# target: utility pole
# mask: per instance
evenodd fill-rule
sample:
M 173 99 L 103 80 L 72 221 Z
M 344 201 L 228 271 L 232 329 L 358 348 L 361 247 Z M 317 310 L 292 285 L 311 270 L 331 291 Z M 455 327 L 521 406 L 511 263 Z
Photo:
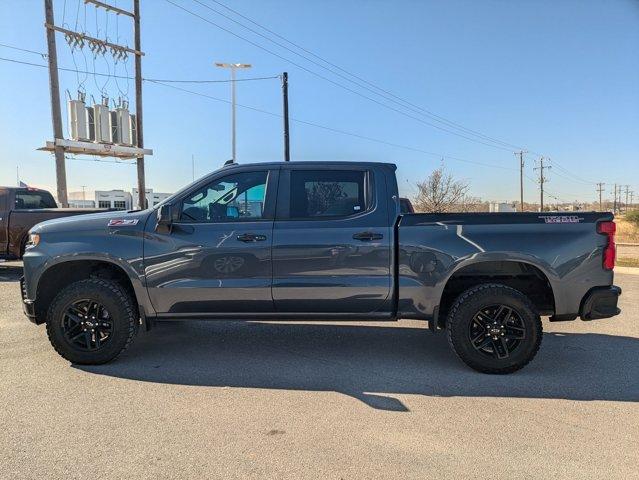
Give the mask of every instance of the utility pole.
M 142 82 L 141 55 L 135 54 L 135 83 L 136 105 L 136 124 L 138 147 L 144 148 L 143 131 L 143 114 L 142 91 Z M 144 156 L 139 156 L 136 160 L 137 165 L 138 189 L 138 202 L 140 210 L 147 208 L 146 201 L 145 174 Z M 140 9 L 139 0 L 134 0 L 133 4 L 134 8 L 134 49 L 141 52 L 140 15 Z
M 633 199 L 634 197 L 634 191 L 630 191 L 630 209 L 632 210 L 635 208 L 633 207 L 634 203 Z
M 231 118 L 232 156 L 232 163 L 236 163 L 237 159 L 236 154 L 236 69 L 248 69 L 252 67 L 252 64 L 230 63 L 215 63 L 215 66 L 222 68 L 229 68 L 231 71 Z
M 290 161 L 290 149 L 289 126 L 289 117 L 288 94 L 288 73 L 283 71 L 282 78 L 282 89 L 283 105 L 284 147 L 284 161 Z
M 53 129 L 54 143 L 59 139 L 63 139 L 63 133 L 61 113 L 59 83 L 57 59 L 57 52 L 55 36 L 55 31 L 50 28 L 46 28 L 47 47 L 48 51 L 49 81 L 51 104 L 51 110 Z M 56 173 L 57 193 L 58 201 L 63 208 L 68 208 L 68 202 L 66 176 L 65 155 L 63 147 L 56 143 L 54 149 L 54 153 L 56 165 Z M 44 0 L 45 14 L 45 21 L 47 25 L 55 25 L 52 0 Z
M 135 49 L 109 42 L 106 36 L 104 40 L 55 25 L 53 11 L 53 0 L 44 0 L 45 12 L 45 26 L 47 38 L 51 102 L 54 137 L 53 142 L 48 142 L 42 150 L 53 151 L 55 155 L 58 201 L 64 207 L 68 207 L 65 160 L 65 153 L 92 154 L 107 157 L 136 158 L 137 164 L 139 202 L 141 208 L 145 208 L 145 184 L 144 155 L 152 155 L 152 150 L 143 148 L 142 74 L 141 69 L 141 58 L 144 54 L 140 49 L 140 11 L 139 0 L 133 0 L 134 13 L 122 9 L 99 0 L 84 0 L 84 4 L 91 4 L 98 8 L 104 8 L 106 12 L 129 17 L 134 20 L 134 37 Z M 63 33 L 68 44 L 81 49 L 86 45 L 96 54 L 106 54 L 109 50 L 115 57 L 121 58 L 129 54 L 135 55 L 136 125 L 137 146 L 126 145 L 126 152 L 119 143 L 105 145 L 98 141 L 94 142 L 82 140 L 76 138 L 69 140 L 63 138 L 57 58 L 55 32 Z
M 544 169 L 550 169 L 550 166 L 544 166 L 544 157 L 540 157 L 540 166 L 533 169 L 540 171 L 539 175 L 540 191 L 541 192 L 540 197 L 540 211 L 543 212 L 544 210 L 544 185 L 547 180 L 544 174 Z
M 616 214 L 617 212 L 617 185 L 615 182 L 614 187 L 614 192 L 613 209 L 613 213 Z
M 523 150 L 518 152 L 520 162 L 520 209 L 522 213 L 524 210 L 524 201 L 523 184 L 524 162 L 523 156 L 524 152 Z
M 625 185 L 625 212 L 629 211 L 628 210 L 629 191 L 630 186 L 629 185 Z
M 597 183 L 597 190 L 599 194 L 599 210 L 602 211 L 603 211 L 602 200 L 602 193 L 604 189 L 605 183 L 599 182 L 601 183 Z

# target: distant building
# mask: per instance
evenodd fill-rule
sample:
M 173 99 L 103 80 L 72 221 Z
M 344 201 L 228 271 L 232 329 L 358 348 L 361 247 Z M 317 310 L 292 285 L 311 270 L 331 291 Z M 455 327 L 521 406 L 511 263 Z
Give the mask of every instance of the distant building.
M 152 207 L 156 205 L 165 199 L 172 195 L 172 193 L 164 193 L 154 192 L 152 188 L 148 188 L 150 189 L 145 189 L 145 194 L 147 205 L 141 208 L 147 208 Z M 132 191 L 133 204 L 135 209 L 140 209 L 138 198 L 138 189 L 134 188 Z
M 494 213 L 512 212 L 516 212 L 516 209 L 514 205 L 509 203 L 491 202 L 489 205 L 489 212 Z
M 123 190 L 95 191 L 95 202 L 91 202 L 98 208 L 107 208 L 121 210 L 127 210 L 140 209 L 138 201 L 138 192 L 137 188 L 133 188 L 131 192 Z M 143 208 L 152 207 L 156 205 L 166 198 L 172 195 L 172 193 L 164 193 L 154 192 L 151 188 L 146 190 L 146 199 L 147 205 Z
M 93 200 L 71 199 L 69 199 L 68 202 L 70 208 L 95 208 L 95 201 Z
M 95 193 L 95 205 L 99 208 L 107 208 L 119 210 L 129 210 L 133 209 L 132 204 L 132 198 L 131 193 L 121 190 L 100 191 L 96 190 Z

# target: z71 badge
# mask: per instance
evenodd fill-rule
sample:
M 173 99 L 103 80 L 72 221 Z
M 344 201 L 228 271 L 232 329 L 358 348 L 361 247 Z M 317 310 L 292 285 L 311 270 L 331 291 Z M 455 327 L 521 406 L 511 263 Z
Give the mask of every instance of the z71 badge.
M 137 219 L 110 219 L 108 223 L 108 227 L 115 226 L 130 226 L 137 225 L 139 220 Z
M 555 215 L 557 216 L 539 216 L 539 218 L 543 218 L 546 223 L 580 223 L 584 218 L 573 215 L 565 216 L 561 216 Z

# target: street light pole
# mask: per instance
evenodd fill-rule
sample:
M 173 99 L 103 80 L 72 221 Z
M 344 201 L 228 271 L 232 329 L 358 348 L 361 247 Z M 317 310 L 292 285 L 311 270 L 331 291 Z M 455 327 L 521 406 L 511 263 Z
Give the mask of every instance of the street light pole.
M 247 69 L 252 67 L 252 64 L 230 63 L 215 63 L 215 66 L 221 68 L 229 68 L 231 71 L 231 124 L 232 158 L 231 156 L 232 163 L 236 163 L 237 158 L 236 155 L 236 69 Z
M 284 161 L 290 161 L 290 148 L 289 125 L 289 119 L 288 96 L 288 73 L 283 71 L 282 78 L 283 106 L 284 135 Z

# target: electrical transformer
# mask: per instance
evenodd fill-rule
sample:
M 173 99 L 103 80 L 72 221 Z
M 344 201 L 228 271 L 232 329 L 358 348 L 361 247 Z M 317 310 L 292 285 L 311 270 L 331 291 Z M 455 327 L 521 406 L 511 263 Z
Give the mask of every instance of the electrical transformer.
M 122 145 L 129 146 L 133 145 L 132 139 L 131 122 L 131 117 L 125 103 L 125 106 L 118 106 L 112 114 L 115 116 L 115 127 L 117 138 L 118 139 L 113 142 Z
M 100 143 L 113 143 L 110 111 L 108 105 L 103 104 L 94 104 L 93 109 L 94 133 L 94 141 Z
M 111 132 L 111 139 L 112 143 L 117 144 L 119 143 L 119 136 L 118 119 L 116 111 L 111 110 L 109 113 Z
M 84 97 L 80 95 L 78 100 L 68 100 L 68 111 L 69 131 L 70 137 L 72 140 L 85 141 L 90 141 L 89 126 L 89 121 L 85 104 Z
M 131 113 L 130 118 L 131 137 L 132 145 L 134 146 L 138 146 L 137 126 L 136 115 Z

